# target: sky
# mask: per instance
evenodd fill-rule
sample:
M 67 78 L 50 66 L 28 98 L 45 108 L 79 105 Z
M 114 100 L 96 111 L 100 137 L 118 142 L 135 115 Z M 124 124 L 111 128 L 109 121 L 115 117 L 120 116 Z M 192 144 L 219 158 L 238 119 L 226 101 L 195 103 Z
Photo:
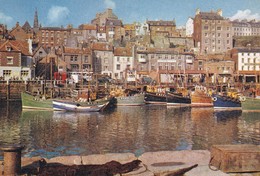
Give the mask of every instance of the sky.
M 10 29 L 15 26 L 16 22 L 20 22 L 21 27 L 27 20 L 31 26 L 33 26 L 33 22 L 35 10 L 37 9 L 39 22 L 43 27 L 58 27 L 62 26 L 66 27 L 68 24 L 72 24 L 75 28 L 82 24 L 90 23 L 92 19 L 94 19 L 97 13 L 103 12 L 108 8 L 112 8 L 115 15 L 126 24 L 136 22 L 144 22 L 147 20 L 173 20 L 175 19 L 177 26 L 184 26 L 189 17 L 195 17 L 196 8 L 198 8 L 203 12 L 215 11 L 219 9 L 222 9 L 224 17 L 232 19 L 246 19 L 250 20 L 255 19 L 260 21 L 260 0 L 0 0 L 0 24 L 6 24 L 9 30 Z

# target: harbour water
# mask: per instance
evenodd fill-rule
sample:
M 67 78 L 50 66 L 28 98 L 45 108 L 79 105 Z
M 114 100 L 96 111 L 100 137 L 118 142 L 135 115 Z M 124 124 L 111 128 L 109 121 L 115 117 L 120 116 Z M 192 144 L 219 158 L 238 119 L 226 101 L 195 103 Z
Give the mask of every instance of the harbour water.
M 131 107 L 119 107 L 98 113 L 71 113 L 59 112 L 37 111 L 22 111 L 20 102 L 12 102 L 6 103 L 0 102 L 0 145 L 13 144 L 22 144 L 26 146 L 22 152 L 22 156 L 27 157 L 39 156 L 49 158 L 58 156 L 81 155 L 130 152 L 140 156 L 143 152 L 158 151 L 186 150 L 209 149 L 212 145 L 221 144 L 260 144 L 260 113 L 253 113 L 237 111 L 214 111 L 213 108 L 178 108 L 154 105 L 150 105 Z M 0 160 L 4 156 L 0 152 Z

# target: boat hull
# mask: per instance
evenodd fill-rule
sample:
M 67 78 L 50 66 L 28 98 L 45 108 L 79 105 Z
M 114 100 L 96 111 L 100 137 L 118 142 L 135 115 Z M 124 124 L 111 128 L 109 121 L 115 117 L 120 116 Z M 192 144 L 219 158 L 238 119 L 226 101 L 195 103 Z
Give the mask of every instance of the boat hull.
M 36 96 L 34 96 L 24 92 L 21 93 L 22 105 L 22 109 L 25 110 L 53 110 L 52 99 L 49 99 L 45 100 L 41 99 Z
M 194 107 L 213 107 L 212 97 L 209 96 L 205 93 L 201 91 L 200 92 L 196 91 L 194 92 L 192 92 L 191 97 L 191 106 Z
M 165 94 L 153 93 L 145 93 L 145 103 L 150 104 L 159 104 L 166 105 L 167 103 L 166 99 L 166 95 Z
M 169 93 L 167 93 L 167 105 L 170 106 L 191 106 L 191 99 L 189 97 L 185 97 L 181 95 L 177 94 Z
M 257 111 L 255 112 L 259 111 L 260 113 L 260 100 L 259 98 L 247 97 L 243 97 L 241 101 L 242 109 L 244 111 Z
M 83 105 L 76 102 L 61 101 L 53 100 L 53 110 L 58 111 L 63 111 L 80 112 L 98 112 L 104 109 L 109 103 L 109 101 L 106 102 L 102 104 L 97 104 L 93 103 L 85 104 Z
M 137 94 L 130 96 L 116 97 L 116 102 L 117 106 L 138 106 L 143 105 L 145 104 L 144 100 L 145 98 L 145 94 Z
M 213 103 L 214 109 L 221 109 L 236 110 L 240 110 L 242 109 L 241 104 L 241 102 L 237 99 L 225 96 L 223 96 L 214 94 L 212 95 L 213 99 Z

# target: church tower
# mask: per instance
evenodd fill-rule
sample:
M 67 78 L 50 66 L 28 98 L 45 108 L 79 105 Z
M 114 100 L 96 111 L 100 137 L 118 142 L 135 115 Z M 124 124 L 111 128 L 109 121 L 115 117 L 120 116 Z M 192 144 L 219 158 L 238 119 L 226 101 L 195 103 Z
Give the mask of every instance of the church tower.
M 34 17 L 34 21 L 33 28 L 35 29 L 39 28 L 38 17 L 37 9 L 36 9 Z

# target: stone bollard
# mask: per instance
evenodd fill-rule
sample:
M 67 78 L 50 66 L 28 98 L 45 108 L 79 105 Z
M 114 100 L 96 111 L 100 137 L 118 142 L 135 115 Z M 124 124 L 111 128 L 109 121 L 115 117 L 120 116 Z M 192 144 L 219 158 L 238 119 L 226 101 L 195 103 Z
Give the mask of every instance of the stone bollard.
M 1 150 L 4 152 L 4 176 L 14 176 L 19 174 L 21 170 L 21 150 L 25 147 L 21 145 L 7 145 L 5 146 L 1 146 L 0 149 Z

